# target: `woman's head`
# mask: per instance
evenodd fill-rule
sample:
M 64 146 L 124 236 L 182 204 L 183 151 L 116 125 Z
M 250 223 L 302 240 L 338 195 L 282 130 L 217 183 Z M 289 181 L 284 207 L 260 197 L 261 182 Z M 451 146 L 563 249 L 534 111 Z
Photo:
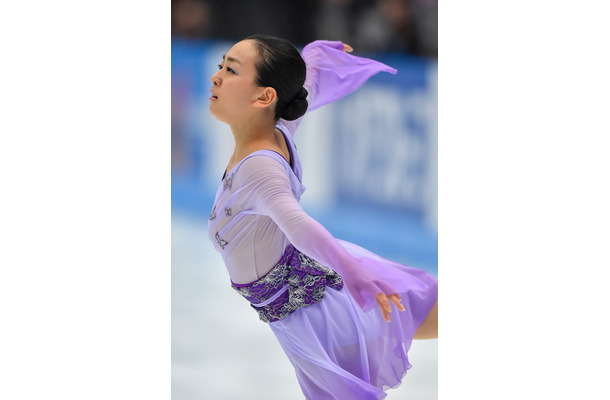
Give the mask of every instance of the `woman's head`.
M 275 121 L 279 118 L 293 120 L 303 115 L 307 109 L 307 91 L 303 88 L 306 72 L 305 63 L 297 50 L 286 40 L 268 36 L 255 35 L 235 44 L 223 58 L 219 71 L 211 77 L 213 84 L 210 111 L 215 117 L 229 123 L 234 123 L 251 117 L 248 113 L 257 113 L 262 107 Z
M 263 87 L 271 87 L 276 90 L 278 99 L 275 111 L 275 119 L 282 118 L 288 120 L 293 120 L 298 118 L 306 112 L 308 104 L 306 98 L 307 92 L 303 87 L 306 75 L 306 65 L 297 49 L 285 39 L 262 35 L 254 35 L 246 38 L 255 42 L 258 53 L 258 60 L 256 64 L 257 74 L 256 84 Z

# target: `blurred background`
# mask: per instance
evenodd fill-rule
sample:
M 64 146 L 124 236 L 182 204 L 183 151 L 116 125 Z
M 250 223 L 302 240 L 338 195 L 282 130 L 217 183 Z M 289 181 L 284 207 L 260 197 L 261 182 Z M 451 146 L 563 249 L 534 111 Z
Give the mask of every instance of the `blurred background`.
M 437 0 L 302 0 L 297 2 L 277 0 L 172 0 L 171 91 L 172 145 L 172 399 L 303 399 L 291 366 L 267 325 L 258 320 L 258 316 L 231 287 L 221 258 L 207 238 L 207 222 L 217 188 L 233 148 L 233 140 L 229 128 L 208 115 L 209 80 L 223 56 L 234 43 L 254 33 L 272 34 L 291 40 L 299 49 L 315 39 L 340 40 L 353 46 L 355 55 L 376 59 L 398 69 L 398 75 L 382 73 L 370 79 L 362 88 L 341 100 L 308 114 L 294 137 L 303 162 L 305 191 L 301 203 L 306 212 L 323 224 L 335 237 L 351 241 L 384 257 L 425 270 L 438 277 L 437 191 Z M 388 399 L 432 400 L 437 398 L 437 340 L 414 342 L 410 354 L 413 366 L 400 387 L 388 392 Z

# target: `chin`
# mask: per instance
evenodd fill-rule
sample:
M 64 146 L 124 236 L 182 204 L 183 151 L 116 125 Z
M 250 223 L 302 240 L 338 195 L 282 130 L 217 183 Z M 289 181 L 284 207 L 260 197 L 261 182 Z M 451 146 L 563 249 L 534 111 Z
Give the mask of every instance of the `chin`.
M 223 118 L 218 113 L 210 103 L 209 110 L 209 112 L 211 116 L 212 116 L 216 119 L 222 122 L 225 122 Z
M 234 121 L 236 116 L 230 113 L 224 112 L 216 107 L 212 106 L 212 103 L 209 108 L 210 115 L 212 116 L 219 121 L 227 124 L 231 125 L 231 122 Z

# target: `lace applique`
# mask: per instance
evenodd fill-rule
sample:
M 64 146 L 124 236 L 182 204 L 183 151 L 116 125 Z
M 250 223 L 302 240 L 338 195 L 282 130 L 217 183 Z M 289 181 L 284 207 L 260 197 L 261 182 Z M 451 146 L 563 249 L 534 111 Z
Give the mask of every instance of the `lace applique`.
M 290 245 L 286 250 L 279 263 L 266 275 L 253 283 L 246 285 L 232 285 L 234 289 L 250 302 L 252 307 L 257 311 L 261 320 L 268 323 L 280 320 L 302 307 L 320 302 L 324 296 L 327 286 L 337 290 L 342 290 L 343 284 L 341 276 L 333 270 L 308 257 Z

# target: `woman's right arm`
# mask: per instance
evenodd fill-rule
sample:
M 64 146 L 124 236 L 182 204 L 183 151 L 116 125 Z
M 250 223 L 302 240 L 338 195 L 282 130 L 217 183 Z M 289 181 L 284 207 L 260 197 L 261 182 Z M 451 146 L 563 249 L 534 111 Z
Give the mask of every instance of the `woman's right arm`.
M 339 41 L 331 41 L 317 40 L 304 47 L 302 55 L 307 67 L 306 81 L 304 85 L 308 92 L 308 112 L 342 98 L 358 89 L 372 76 L 380 72 L 389 72 L 393 74 L 398 73 L 395 69 L 377 61 L 349 54 L 352 48 Z M 286 127 L 292 136 L 300 123 L 302 117 L 294 121 L 279 120 Z
M 339 41 L 328 41 L 318 40 L 309 44 L 303 49 L 302 54 L 307 66 L 307 74 L 305 86 L 309 93 L 308 100 L 309 104 L 308 113 L 324 105 L 337 100 L 353 92 L 363 85 L 370 77 L 380 72 L 389 72 L 393 74 L 398 73 L 395 69 L 377 61 L 348 54 L 352 48 Z

